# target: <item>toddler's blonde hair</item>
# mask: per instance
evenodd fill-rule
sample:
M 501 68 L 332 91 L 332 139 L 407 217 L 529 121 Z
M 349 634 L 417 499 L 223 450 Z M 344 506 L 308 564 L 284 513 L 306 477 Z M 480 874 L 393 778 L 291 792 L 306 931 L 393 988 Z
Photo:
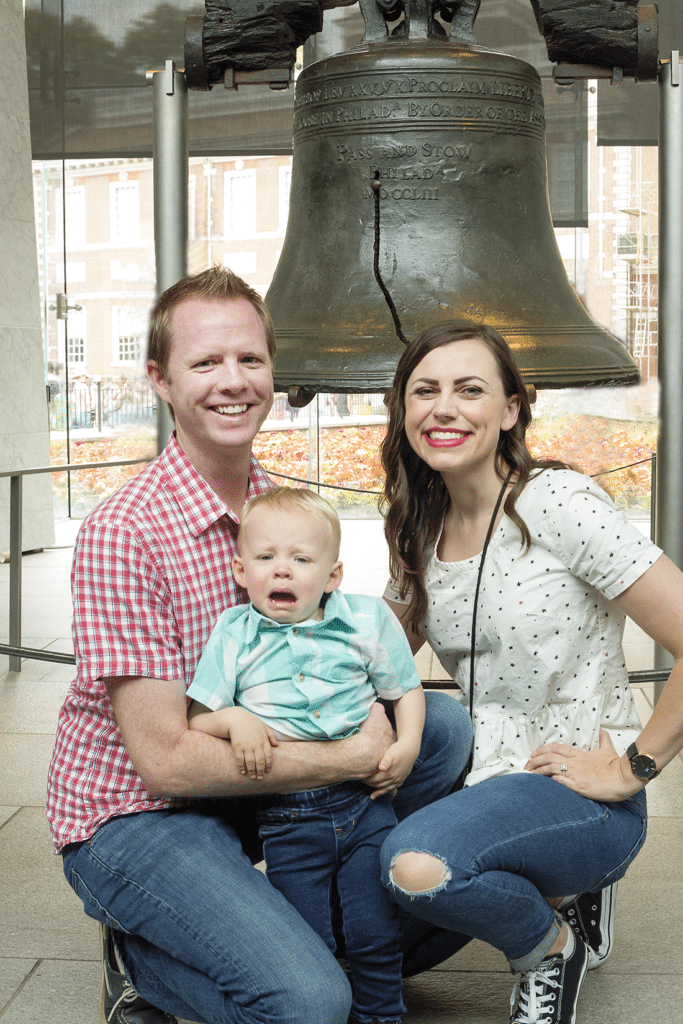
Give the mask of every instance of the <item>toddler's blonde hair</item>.
M 251 514 L 259 507 L 277 509 L 309 515 L 328 524 L 330 528 L 335 549 L 335 558 L 338 558 L 341 539 L 341 528 L 339 518 L 336 511 L 330 503 L 313 490 L 283 486 L 278 486 L 249 500 L 244 506 L 241 518 L 240 531 L 244 528 Z

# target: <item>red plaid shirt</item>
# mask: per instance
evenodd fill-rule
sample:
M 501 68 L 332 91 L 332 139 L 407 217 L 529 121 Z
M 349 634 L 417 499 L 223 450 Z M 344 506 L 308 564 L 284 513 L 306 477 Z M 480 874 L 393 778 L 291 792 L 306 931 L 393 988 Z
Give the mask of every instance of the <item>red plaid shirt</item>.
M 191 682 L 198 660 L 218 616 L 226 607 L 245 602 L 247 594 L 236 585 L 231 568 L 238 519 L 197 473 L 173 437 L 160 456 L 87 517 L 78 535 L 71 576 L 74 611 L 73 632 L 77 674 L 61 709 L 48 783 L 47 813 L 57 852 L 66 844 L 84 840 L 112 816 L 172 806 L 174 801 L 150 797 L 128 757 L 102 680 L 109 677 L 136 676 Z M 273 486 L 262 467 L 252 458 L 248 498 Z

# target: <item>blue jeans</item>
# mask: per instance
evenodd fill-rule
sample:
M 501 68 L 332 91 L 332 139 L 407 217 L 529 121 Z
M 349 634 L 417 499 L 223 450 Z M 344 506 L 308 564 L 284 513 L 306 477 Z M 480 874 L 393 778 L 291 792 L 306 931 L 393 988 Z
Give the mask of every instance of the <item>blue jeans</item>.
M 115 929 L 118 949 L 132 983 L 143 999 L 168 1012 L 204 1024 L 300 1024 L 304 1021 L 346 1024 L 352 997 L 346 977 L 325 943 L 251 862 L 259 859 L 253 800 L 207 801 L 168 811 L 152 811 L 110 819 L 88 841 L 68 847 L 64 855 L 65 876 L 82 900 L 87 914 Z M 465 710 L 446 693 L 427 694 L 428 714 L 419 758 L 393 804 L 398 818 L 449 792 L 466 762 L 471 742 L 471 727 Z M 452 955 L 454 936 L 402 914 L 404 975 L 424 970 Z
M 536 966 L 553 945 L 558 933 L 555 913 L 545 898 L 596 891 L 620 879 L 644 842 L 646 833 L 646 803 L 644 791 L 619 803 L 600 803 L 585 798 L 548 777 L 521 772 L 481 782 L 423 808 L 402 823 L 388 837 L 381 852 L 383 881 L 399 905 L 426 921 L 453 931 L 462 947 L 472 937 L 481 939 L 503 951 L 515 971 L 529 970 Z M 444 864 L 440 886 L 418 893 L 401 890 L 393 880 L 392 867 L 399 854 L 410 851 L 429 853 Z
M 362 1022 L 382 1021 L 388 1024 L 398 1024 L 406 1009 L 402 1000 L 402 959 L 398 908 L 380 882 L 379 849 L 397 822 L 389 797 L 370 800 L 370 789 L 359 783 L 347 783 L 322 789 L 264 798 L 258 817 L 268 878 L 326 943 L 333 953 L 338 952 L 331 912 L 338 896 L 345 953 L 351 972 L 354 1015 Z

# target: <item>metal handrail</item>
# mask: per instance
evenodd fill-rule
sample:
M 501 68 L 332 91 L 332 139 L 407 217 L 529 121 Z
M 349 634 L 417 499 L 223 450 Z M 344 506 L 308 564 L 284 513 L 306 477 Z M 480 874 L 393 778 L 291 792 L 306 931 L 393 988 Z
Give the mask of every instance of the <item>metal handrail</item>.
M 0 645 L 0 653 L 9 655 L 9 670 L 16 672 L 21 672 L 21 657 L 67 664 L 76 664 L 73 656 L 55 652 L 48 656 L 47 652 L 36 649 L 21 647 L 21 626 L 22 554 L 23 476 L 84 470 L 96 468 L 124 466 L 151 462 L 153 456 L 134 459 L 88 463 L 65 464 L 0 472 L 0 478 L 10 478 L 10 546 L 9 645 Z
M 630 685 L 640 685 L 651 682 L 658 683 L 665 683 L 668 679 L 671 671 L 667 669 L 653 669 L 633 671 L 627 674 Z M 426 688 L 444 690 L 461 688 L 451 679 L 445 679 L 443 680 L 433 680 L 423 681 Z
M 89 463 L 79 463 L 0 472 L 0 478 L 10 477 L 11 492 L 10 499 L 10 614 L 9 645 L 0 644 L 0 654 L 9 655 L 9 671 L 21 672 L 21 658 L 73 665 L 77 664 L 73 655 L 23 647 L 21 643 L 21 578 L 22 492 L 22 476 L 119 466 L 147 463 L 153 460 L 151 456 L 136 459 Z M 669 670 L 652 669 L 629 672 L 630 684 L 640 684 L 648 682 L 664 683 L 669 675 Z M 431 688 L 442 689 L 458 688 L 452 680 L 430 681 Z M 652 454 L 653 477 L 651 490 L 654 495 L 654 472 L 657 458 Z
M 19 665 L 22 658 L 76 666 L 76 663 L 74 655 L 58 652 L 49 652 L 44 650 L 0 644 L 0 654 L 5 654 L 10 656 L 10 670 L 17 672 L 22 670 L 20 668 L 16 669 L 11 668 L 11 664 L 14 659 L 19 660 Z
M 102 468 L 103 466 L 112 467 L 150 462 L 156 456 L 149 456 L 134 459 L 111 461 L 101 461 L 90 463 L 61 464 L 42 467 L 37 467 L 7 471 L 0 471 L 0 478 L 7 478 L 22 477 L 28 475 L 74 471 L 89 469 Z

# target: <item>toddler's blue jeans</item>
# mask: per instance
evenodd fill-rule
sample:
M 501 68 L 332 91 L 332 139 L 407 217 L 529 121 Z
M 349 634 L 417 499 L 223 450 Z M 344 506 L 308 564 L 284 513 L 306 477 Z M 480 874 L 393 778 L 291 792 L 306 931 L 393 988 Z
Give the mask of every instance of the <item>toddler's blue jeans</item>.
M 322 938 L 333 953 L 337 952 L 337 941 L 334 935 L 332 909 L 337 904 L 341 915 L 345 954 L 351 973 L 354 1015 L 362 1022 L 380 1021 L 384 1024 L 398 1024 L 406 1009 L 402 1000 L 402 960 L 399 910 L 380 882 L 379 850 L 396 823 L 396 816 L 388 796 L 370 800 L 371 789 L 357 782 L 263 799 L 258 817 L 268 878 Z

